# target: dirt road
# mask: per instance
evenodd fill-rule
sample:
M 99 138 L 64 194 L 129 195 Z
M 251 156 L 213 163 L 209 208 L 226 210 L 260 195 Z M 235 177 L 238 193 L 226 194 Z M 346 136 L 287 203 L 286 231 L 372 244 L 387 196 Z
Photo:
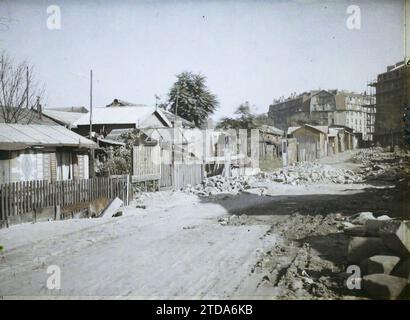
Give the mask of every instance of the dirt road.
M 340 217 L 362 211 L 393 215 L 391 198 L 403 196 L 390 181 L 384 183 L 341 185 L 336 184 L 301 186 L 277 184 L 266 192 L 266 196 L 259 196 L 251 190 L 236 196 L 226 195 L 210 198 L 201 198 L 181 192 L 162 192 L 144 195 L 140 202 L 146 204 L 146 209 L 135 208 L 135 204 L 125 209 L 123 216 L 114 218 L 80 219 L 17 225 L 0 231 L 0 243 L 6 248 L 0 255 L 0 295 L 9 298 L 27 297 L 36 298 L 82 297 L 87 298 L 121 297 L 126 298 L 268 298 L 360 298 L 360 294 L 345 291 L 338 274 L 344 271 L 343 256 L 347 240 L 340 229 Z M 47 267 L 57 265 L 61 271 L 61 289 L 53 290 L 47 289 Z M 358 171 L 361 165 L 346 162 L 353 154 L 346 153 L 342 156 L 322 161 Z

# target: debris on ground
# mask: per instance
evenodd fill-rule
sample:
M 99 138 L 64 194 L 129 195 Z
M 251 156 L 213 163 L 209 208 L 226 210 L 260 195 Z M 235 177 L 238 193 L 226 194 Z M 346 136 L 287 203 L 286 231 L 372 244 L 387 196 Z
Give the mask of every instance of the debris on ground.
M 194 186 L 189 186 L 183 190 L 186 192 L 195 194 L 199 196 L 209 196 L 216 195 L 222 193 L 227 193 L 236 194 L 250 188 L 248 180 L 248 177 L 244 176 L 225 177 L 221 175 L 217 175 L 204 179 L 201 184 Z
M 244 225 L 247 223 L 248 217 L 246 214 L 236 215 L 234 214 L 228 217 L 222 217 L 218 218 L 218 222 L 222 225 L 231 225 L 235 226 Z
M 101 215 L 101 217 L 105 218 L 108 217 L 113 217 L 119 210 L 123 205 L 123 201 L 117 197 L 116 198 L 112 200 L 110 204 L 106 207 Z
M 294 185 L 306 184 L 323 183 L 346 184 L 359 183 L 363 182 L 363 176 L 356 174 L 351 170 L 338 168 L 328 165 L 324 165 L 317 162 L 299 162 L 294 165 L 271 172 L 262 172 L 257 177 L 258 180 L 263 180 L 272 181 Z

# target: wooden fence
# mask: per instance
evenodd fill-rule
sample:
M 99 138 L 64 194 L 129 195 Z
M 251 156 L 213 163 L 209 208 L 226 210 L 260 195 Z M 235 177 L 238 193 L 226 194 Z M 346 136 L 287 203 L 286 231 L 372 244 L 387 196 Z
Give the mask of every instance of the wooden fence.
M 170 164 L 161 164 L 161 169 L 160 188 L 163 189 L 169 189 L 173 187 L 173 166 Z
M 133 182 L 147 181 L 156 180 L 160 180 L 161 164 L 160 145 L 150 146 L 141 145 L 133 147 L 132 155 L 132 178 Z
M 7 221 L 10 216 L 15 216 L 52 206 L 59 206 L 62 208 L 82 203 L 88 203 L 99 198 L 104 198 L 113 199 L 118 196 L 127 206 L 130 196 L 128 178 L 127 176 L 118 176 L 114 177 L 105 177 L 89 179 L 61 181 L 30 181 L 16 182 L 0 185 L 0 220 Z
M 202 182 L 204 169 L 203 165 L 186 160 L 187 156 L 186 154 L 178 153 L 178 163 L 173 163 L 169 160 L 173 158 L 171 150 L 161 150 L 160 145 L 152 146 L 147 146 L 141 145 L 133 148 L 133 158 L 132 162 L 133 166 L 132 171 L 132 182 L 138 185 L 151 184 L 158 185 L 159 189 L 175 189 L 177 190 L 185 187 L 188 185 L 195 185 Z
M 174 178 L 173 185 L 176 190 L 183 188 L 189 185 L 193 186 L 201 183 L 204 177 L 203 175 L 204 169 L 202 164 L 193 163 L 189 164 L 175 164 L 174 173 Z

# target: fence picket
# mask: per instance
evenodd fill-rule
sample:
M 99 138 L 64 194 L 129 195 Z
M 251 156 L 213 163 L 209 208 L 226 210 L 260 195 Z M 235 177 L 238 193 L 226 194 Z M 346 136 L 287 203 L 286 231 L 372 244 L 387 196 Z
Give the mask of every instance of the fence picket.
M 88 179 L 65 181 L 55 181 L 41 180 L 14 182 L 0 185 L 0 220 L 8 220 L 9 215 L 19 215 L 46 207 L 53 206 L 59 206 L 62 208 L 79 203 L 90 202 L 98 198 L 107 197 L 110 201 L 117 196 L 127 204 L 132 193 L 128 188 L 130 187 L 129 179 L 125 176 L 117 176 L 115 177 L 105 177 Z

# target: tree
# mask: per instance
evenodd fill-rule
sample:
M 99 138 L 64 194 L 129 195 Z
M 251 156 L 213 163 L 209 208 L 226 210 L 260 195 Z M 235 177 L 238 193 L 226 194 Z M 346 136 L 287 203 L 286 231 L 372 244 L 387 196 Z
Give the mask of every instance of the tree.
M 43 94 L 43 90 L 40 86 L 39 82 L 35 79 L 33 72 L 33 67 L 24 62 L 16 64 L 10 56 L 3 50 L 0 54 L 0 113 L 5 123 L 18 123 L 23 121 L 27 123 L 31 122 L 34 113 L 30 110 L 37 106 L 39 99 Z
M 177 80 L 169 92 L 169 103 L 170 107 L 169 111 L 175 113 L 176 110 L 177 115 L 189 121 L 193 122 L 196 126 L 200 126 L 205 123 L 209 115 L 213 114 L 219 105 L 216 95 L 212 94 L 206 85 L 206 77 L 200 74 L 196 74 L 189 72 L 184 72 L 176 76 Z
M 257 116 L 253 114 L 250 110 L 249 103 L 245 102 L 239 106 L 235 112 L 236 118 L 225 117 L 218 123 L 217 128 L 224 129 L 250 129 L 258 127 L 256 120 Z
M 114 175 L 129 174 L 132 170 L 132 150 L 134 146 L 141 143 L 145 138 L 144 134 L 140 131 L 136 129 L 123 132 L 116 140 L 120 142 L 124 142 L 126 144 L 124 146 L 116 147 L 108 147 L 104 149 L 104 151 L 97 160 L 96 170 L 97 174 L 102 176 L 107 175 Z

